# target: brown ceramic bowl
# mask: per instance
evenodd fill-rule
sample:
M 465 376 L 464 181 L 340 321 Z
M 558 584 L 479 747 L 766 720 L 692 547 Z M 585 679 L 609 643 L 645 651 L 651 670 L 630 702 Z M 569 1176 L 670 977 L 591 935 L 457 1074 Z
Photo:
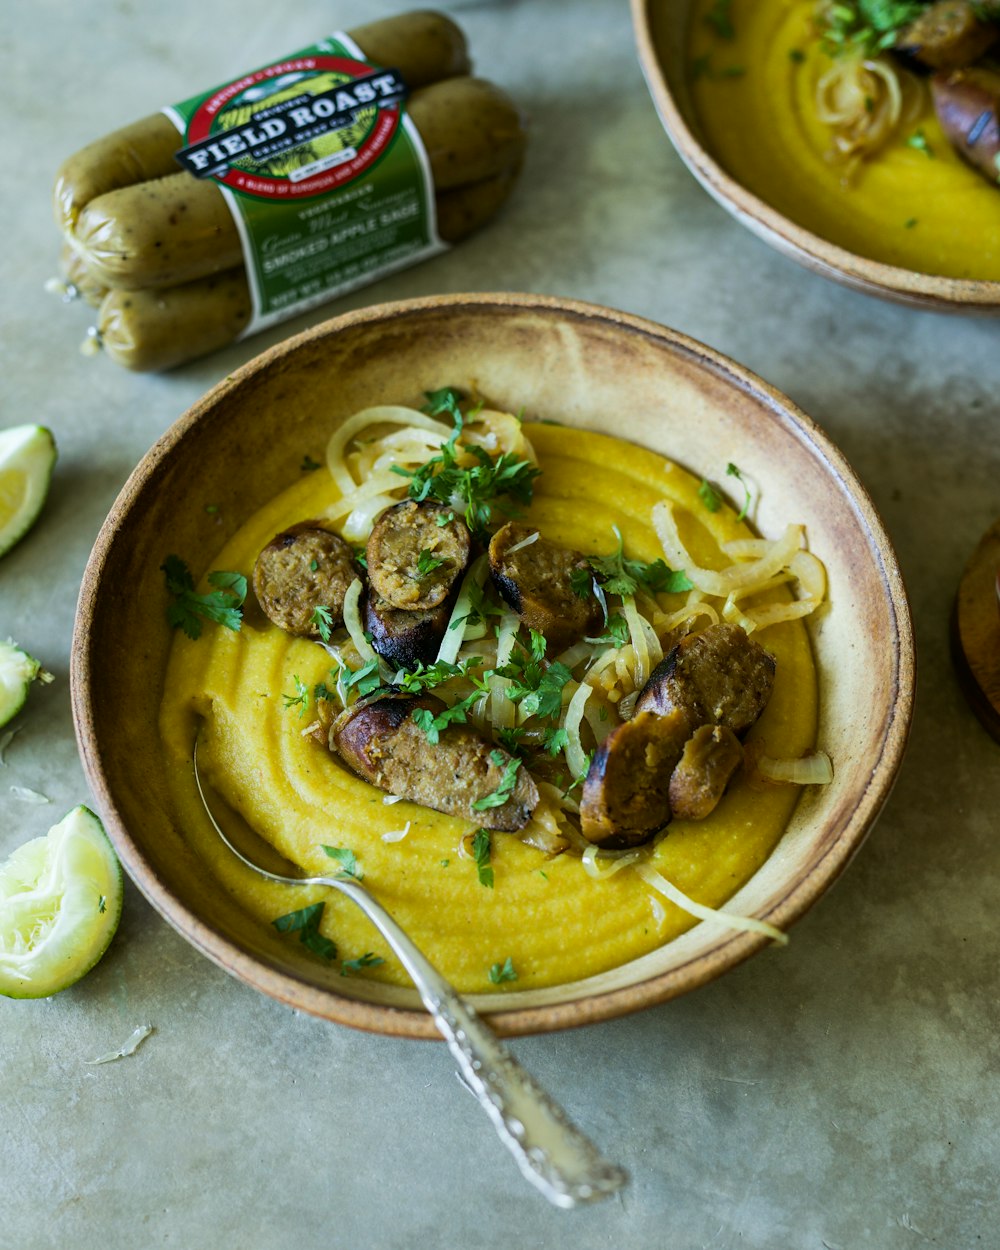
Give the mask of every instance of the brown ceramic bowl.
M 444 384 L 471 386 L 510 410 L 618 435 L 676 459 L 700 476 L 717 466 L 721 447 L 762 489 L 757 525 L 765 535 L 779 533 L 790 518 L 806 524 L 811 547 L 827 563 L 831 601 L 813 633 L 822 686 L 820 740 L 836 762 L 836 780 L 803 796 L 779 848 L 734 901 L 737 908 L 786 928 L 825 892 L 856 852 L 889 794 L 903 753 L 912 711 L 914 660 L 909 610 L 893 551 L 871 502 L 840 453 L 811 421 L 765 383 L 715 352 L 648 321 L 585 304 L 533 296 L 477 294 L 436 297 L 364 309 L 336 318 L 270 349 L 218 385 L 167 431 L 133 472 L 100 532 L 83 580 L 72 658 L 73 705 L 80 748 L 96 801 L 126 869 L 155 908 L 203 953 L 245 982 L 297 1008 L 358 1028 L 413 1037 L 437 1035 L 413 992 L 331 975 L 295 945 L 271 938 L 217 886 L 171 819 L 155 714 L 172 636 L 163 612 L 163 533 L 176 551 L 203 552 L 205 567 L 236 528 L 299 474 L 303 448 L 322 446 L 336 422 L 366 405 L 411 400 Z M 721 974 L 761 948 L 768 939 L 701 923 L 656 952 L 598 977 L 549 989 L 473 999 L 503 1034 L 538 1033 L 613 1017 L 677 996 Z M 216 517 L 205 514 L 206 498 L 220 505 Z
M 814 271 L 859 291 L 901 303 L 946 312 L 982 315 L 1000 315 L 1000 282 L 934 276 L 874 261 L 844 249 L 798 225 L 730 176 L 705 146 L 690 94 L 688 82 L 687 34 L 693 0 L 630 0 L 640 63 L 662 124 L 678 153 L 704 188 L 737 220 L 770 245 Z

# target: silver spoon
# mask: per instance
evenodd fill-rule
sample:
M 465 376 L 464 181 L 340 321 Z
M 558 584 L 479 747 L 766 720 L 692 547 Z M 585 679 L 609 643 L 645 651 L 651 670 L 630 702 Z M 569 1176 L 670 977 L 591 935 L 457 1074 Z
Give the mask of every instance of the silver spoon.
M 629 1174 L 606 1159 L 594 1144 L 572 1124 L 565 1112 L 542 1087 L 526 1072 L 475 1011 L 436 970 L 386 910 L 354 879 L 347 877 L 302 876 L 292 877 L 273 873 L 259 866 L 235 847 L 217 821 L 208 803 L 197 766 L 197 738 L 193 750 L 194 776 L 198 792 L 211 825 L 231 852 L 246 866 L 271 881 L 288 885 L 325 885 L 340 891 L 353 901 L 384 936 L 404 966 L 459 1066 L 460 1077 L 476 1096 L 525 1177 L 554 1205 L 563 1209 L 609 1197 L 627 1184 Z

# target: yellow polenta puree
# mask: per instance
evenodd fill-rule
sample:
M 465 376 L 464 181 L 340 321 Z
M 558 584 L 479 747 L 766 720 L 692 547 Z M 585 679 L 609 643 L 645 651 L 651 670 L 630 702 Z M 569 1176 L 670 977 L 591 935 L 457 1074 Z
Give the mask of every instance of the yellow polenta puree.
M 1000 189 L 964 163 L 942 133 L 926 88 L 920 114 L 902 127 L 894 140 L 845 179 L 843 165 L 830 160 L 831 130 L 815 117 L 816 84 L 832 63 L 821 50 L 813 18 L 815 0 L 733 0 L 731 11 L 732 39 L 720 37 L 706 18 L 716 0 L 696 0 L 689 37 L 688 62 L 695 110 L 707 149 L 736 180 L 798 225 L 858 255 L 919 272 L 965 279 L 1000 280 Z
M 518 978 L 509 988 L 530 989 L 576 980 L 618 966 L 671 940 L 695 922 L 626 868 L 603 882 L 587 876 L 579 857 L 568 852 L 550 859 L 510 834 L 492 834 L 493 889 L 480 884 L 474 862 L 459 853 L 469 823 L 402 801 L 386 805 L 383 792 L 357 777 L 302 730 L 312 717 L 282 698 L 329 678 L 330 657 L 318 644 L 283 634 L 248 600 L 240 633 L 209 625 L 195 642 L 178 633 L 169 661 L 160 724 L 180 827 L 216 877 L 264 927 L 283 914 L 324 898 L 323 930 L 345 961 L 373 953 L 386 961 L 364 975 L 406 985 L 407 977 L 388 947 L 356 908 L 331 890 L 281 887 L 263 881 L 237 863 L 207 824 L 192 781 L 191 750 L 196 728 L 204 720 L 198 762 L 216 790 L 260 835 L 305 870 L 329 874 L 338 867 L 321 849 L 324 844 L 353 850 L 367 887 L 382 901 L 444 975 L 465 992 L 489 991 L 489 968 L 510 958 Z M 722 567 L 718 543 L 750 533 L 728 506 L 713 514 L 698 501 L 698 480 L 665 459 L 619 440 L 551 425 L 525 427 L 543 469 L 527 519 L 552 540 L 594 554 L 614 550 L 613 525 L 620 527 L 629 556 L 649 561 L 662 555 L 649 519 L 654 503 L 669 498 L 684 508 L 681 533 L 697 561 Z M 710 906 L 720 906 L 760 867 L 778 841 L 798 796 L 795 787 L 754 787 L 739 777 L 711 817 L 700 823 L 675 822 L 655 853 L 654 866 L 688 895 Z M 817 694 L 810 643 L 800 620 L 764 629 L 759 639 L 778 659 L 771 703 L 752 732 L 772 756 L 797 756 L 814 746 Z M 321 513 L 337 496 L 327 473 L 310 473 L 256 514 L 212 560 L 208 568 L 251 572 L 257 553 L 279 530 Z M 396 842 L 382 837 L 409 825 L 407 836 Z

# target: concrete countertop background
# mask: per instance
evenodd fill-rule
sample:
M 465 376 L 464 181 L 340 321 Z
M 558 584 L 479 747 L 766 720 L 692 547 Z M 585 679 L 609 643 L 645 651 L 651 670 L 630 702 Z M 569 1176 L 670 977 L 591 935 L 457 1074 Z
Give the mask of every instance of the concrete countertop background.
M 697 187 L 664 136 L 638 69 L 626 0 L 518 0 L 442 5 L 465 25 L 480 71 L 505 86 L 531 111 L 535 135 L 521 186 L 501 220 L 454 251 L 168 376 L 133 375 L 78 351 L 90 314 L 45 292 L 59 249 L 48 201 L 53 173 L 64 156 L 107 130 L 335 30 L 401 9 L 386 0 L 300 0 L 296 6 L 185 0 L 158 7 L 131 0 L 9 0 L 0 10 L 4 251 L 0 351 L 0 426 L 40 421 L 54 430 L 61 453 L 49 501 L 37 528 L 0 566 L 0 632 L 25 644 L 57 677 L 33 692 L 0 768 L 0 858 L 89 797 L 74 742 L 68 687 L 69 649 L 80 577 L 99 526 L 134 464 L 164 430 L 217 379 L 273 341 L 346 308 L 423 293 L 511 289 L 577 297 L 648 316 L 727 353 L 788 394 L 831 434 L 872 494 L 896 546 L 913 602 L 920 687 L 908 754 L 886 810 L 849 872 L 795 929 L 788 949 L 768 951 L 699 992 L 632 1018 L 514 1044 L 515 1052 L 633 1179 L 621 1198 L 569 1214 L 552 1210 L 521 1179 L 440 1046 L 365 1036 L 297 1014 L 239 984 L 194 952 L 128 884 L 121 928 L 105 960 L 77 986 L 49 1001 L 0 1001 L 0 1247 L 29 1250 L 60 1246 L 387 1250 L 466 1246 L 669 1247 L 673 1250 L 904 1250 L 930 1244 L 951 1250 L 1000 1245 L 997 967 L 1000 751 L 967 710 L 948 661 L 948 615 L 964 562 L 1000 510 L 1000 323 L 913 311 L 850 292 L 797 267 L 738 226 Z M 144 1022 L 155 1030 L 133 1057 L 94 1068 L 85 1062 L 118 1047 Z M 17 802 L 11 785 L 46 793 L 48 806 Z

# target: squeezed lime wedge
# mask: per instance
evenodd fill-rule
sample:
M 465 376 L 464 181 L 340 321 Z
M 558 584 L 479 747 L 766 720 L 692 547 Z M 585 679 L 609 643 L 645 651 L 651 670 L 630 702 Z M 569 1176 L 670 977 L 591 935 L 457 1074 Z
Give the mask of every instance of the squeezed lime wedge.
M 57 454 L 56 446 L 52 433 L 41 425 L 22 425 L 0 431 L 0 556 L 6 554 L 28 531 L 37 519 L 46 499 Z
M 112 939 L 120 919 L 123 896 L 123 878 L 120 864 L 97 816 L 85 806 L 78 806 L 43 837 L 22 844 L 0 867 L 0 995 L 15 998 L 45 998 L 73 985 L 98 962 Z
M 47 682 L 52 680 L 52 676 L 43 669 L 39 661 L 22 649 L 11 638 L 4 642 L 0 642 L 0 728 L 8 723 L 23 707 L 32 683 L 36 680 Z

